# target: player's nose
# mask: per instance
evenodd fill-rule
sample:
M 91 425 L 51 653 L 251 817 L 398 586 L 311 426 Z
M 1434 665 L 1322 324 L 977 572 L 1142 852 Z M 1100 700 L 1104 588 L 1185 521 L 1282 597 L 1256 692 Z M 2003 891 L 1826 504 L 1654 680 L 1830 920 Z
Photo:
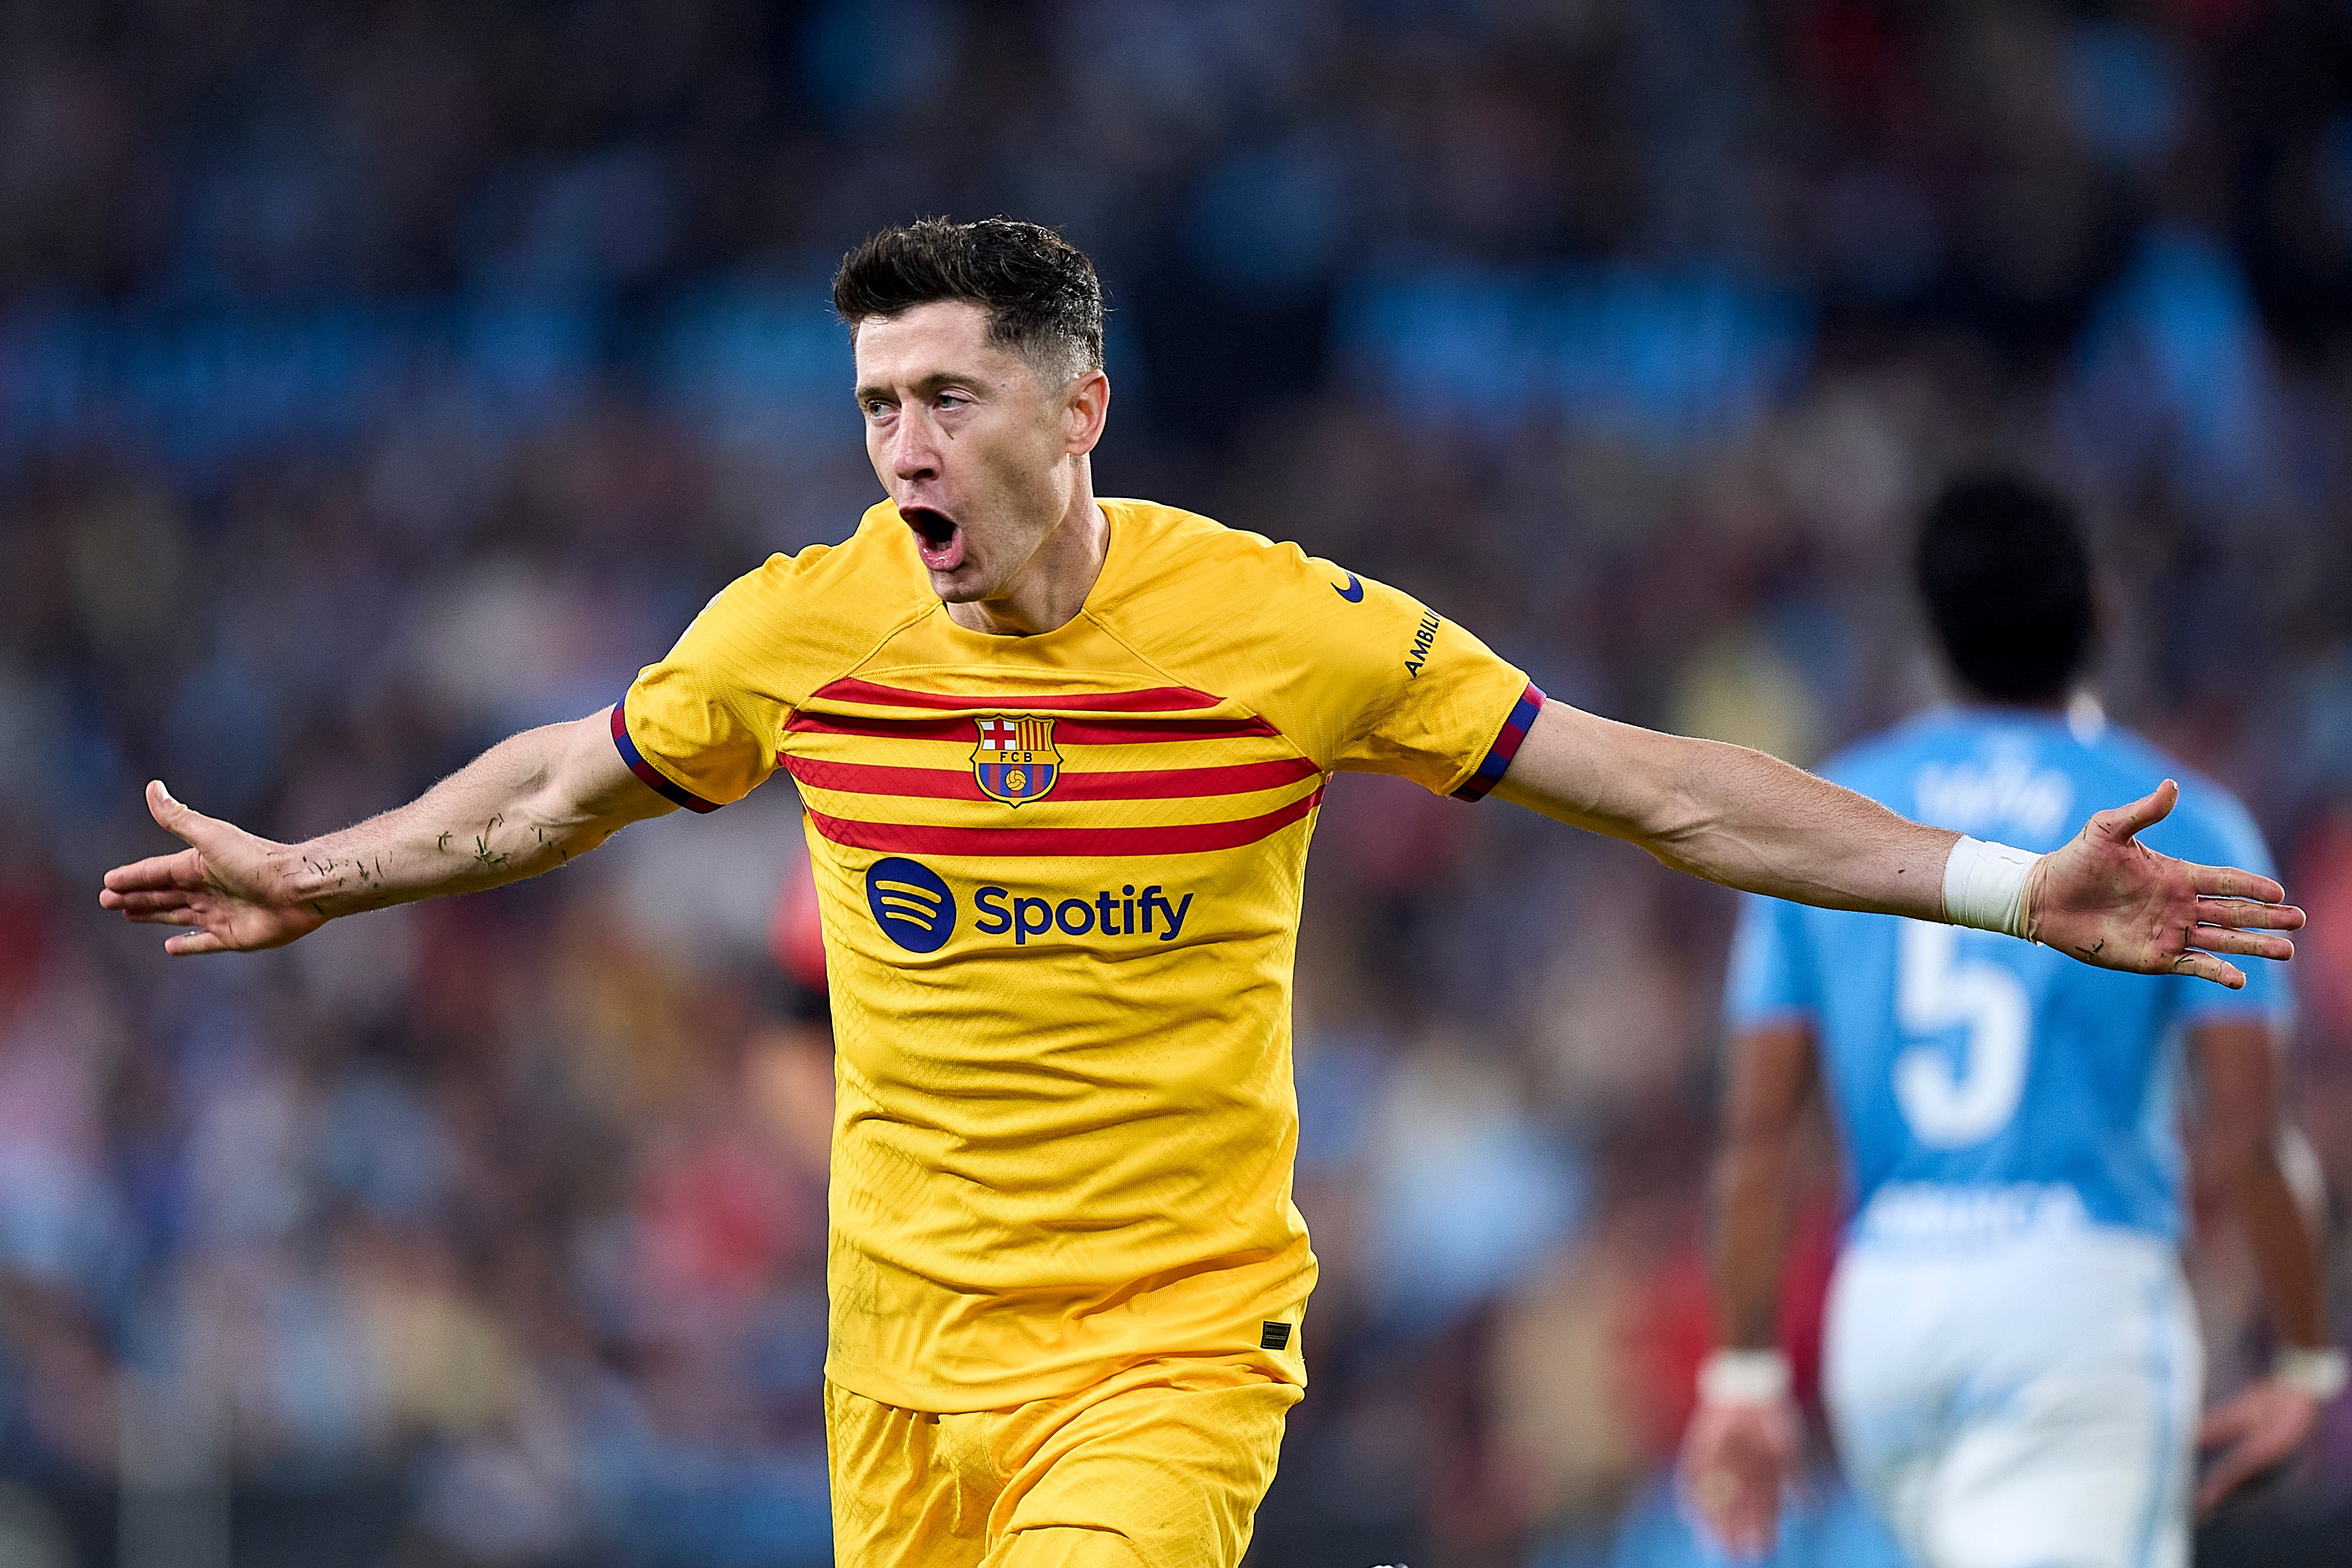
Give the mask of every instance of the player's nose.
M 889 457 L 894 475 L 902 479 L 914 479 L 931 476 L 938 471 L 938 445 L 925 420 L 908 417 L 899 419 L 890 439 Z

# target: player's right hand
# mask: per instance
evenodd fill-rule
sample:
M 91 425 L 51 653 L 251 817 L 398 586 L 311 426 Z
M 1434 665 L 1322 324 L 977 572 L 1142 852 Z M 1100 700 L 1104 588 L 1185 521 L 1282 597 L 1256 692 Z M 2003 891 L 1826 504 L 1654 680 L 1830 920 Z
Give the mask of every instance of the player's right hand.
M 176 955 L 258 950 L 285 944 L 324 924 L 327 915 L 317 904 L 299 898 L 280 859 L 284 847 L 195 811 L 174 799 L 161 780 L 149 784 L 145 799 L 156 822 L 190 846 L 178 853 L 142 860 L 108 871 L 99 898 L 102 908 L 120 910 L 131 921 L 194 928 L 166 940 L 165 951 Z
M 1755 1562 L 1768 1555 L 1774 1547 L 1782 1500 L 1795 1482 L 1803 1442 L 1802 1421 L 1793 1402 L 1784 1398 L 1767 1403 L 1702 1403 L 1687 1429 L 1677 1468 L 1677 1487 L 1685 1503 L 1717 1548 L 1736 1561 Z

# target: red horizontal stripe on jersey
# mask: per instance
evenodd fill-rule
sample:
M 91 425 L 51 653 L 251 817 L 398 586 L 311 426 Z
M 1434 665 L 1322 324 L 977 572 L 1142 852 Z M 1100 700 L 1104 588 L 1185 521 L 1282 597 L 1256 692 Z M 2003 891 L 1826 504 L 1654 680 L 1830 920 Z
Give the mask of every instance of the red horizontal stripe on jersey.
M 1105 721 L 1066 719 L 1056 721 L 1055 733 L 1056 744 L 1105 745 L 1273 736 L 1280 732 L 1264 719 L 1161 719 Z M 976 745 L 978 735 L 973 718 L 901 720 L 797 712 L 787 723 L 787 731 L 888 739 L 954 741 Z
M 814 694 L 814 699 L 882 706 L 985 710 L 1169 712 L 1217 707 L 1223 699 L 1193 689 L 1174 687 L 1119 692 L 1027 695 L 961 695 L 929 692 L 902 689 L 851 678 L 835 680 Z
M 908 797 L 984 799 L 971 769 L 954 770 L 837 763 L 780 754 L 778 761 L 798 783 L 813 787 L 835 791 Z
M 1248 793 L 1299 781 L 1318 772 L 1313 763 L 1302 757 L 1257 763 L 1188 769 L 1079 772 L 1063 770 L 1050 794 L 1053 798 L 1066 800 L 1108 800 L 1187 798 Z M 821 789 L 880 795 L 982 799 L 971 772 L 844 763 L 786 756 L 778 759 L 798 782 Z
M 952 827 L 841 819 L 809 809 L 808 817 L 822 836 L 844 846 L 895 853 L 993 857 L 1124 857 L 1214 851 L 1253 844 L 1307 816 L 1321 800 L 1321 788 L 1273 812 L 1239 820 L 1126 828 Z

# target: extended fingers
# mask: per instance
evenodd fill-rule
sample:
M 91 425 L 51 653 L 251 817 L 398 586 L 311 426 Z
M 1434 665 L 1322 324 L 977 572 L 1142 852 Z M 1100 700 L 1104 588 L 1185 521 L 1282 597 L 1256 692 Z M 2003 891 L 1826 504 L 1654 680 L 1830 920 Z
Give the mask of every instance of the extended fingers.
M 1753 1562 L 1770 1549 L 1778 1515 L 1778 1496 L 1727 1466 L 1708 1468 L 1685 1479 L 1686 1495 L 1694 1510 L 1723 1552 L 1738 1562 Z
M 2195 1507 L 2200 1518 L 2209 1515 L 2240 1485 L 2255 1472 L 2259 1467 L 2243 1444 L 2226 1452 L 2211 1467 L 2199 1484 Z
M 2284 903 L 2285 889 L 2273 879 L 2234 867 L 2188 864 L 2197 892 L 2208 897 L 2252 901 L 2292 911 L 2294 922 L 2278 929 L 2294 929 L 2302 924 L 2304 911 Z
M 110 889 L 101 891 L 100 900 L 102 908 L 117 910 L 134 916 L 149 911 L 183 908 L 190 904 L 193 895 L 189 890 L 173 887 L 155 890 L 145 889 L 119 892 Z
M 169 889 L 193 889 L 203 884 L 204 864 L 200 854 L 192 848 L 163 856 L 153 857 L 111 869 L 104 876 L 100 900 L 102 907 L 121 907 L 108 900 L 106 894 Z
M 2232 990 L 2242 989 L 2246 983 L 2243 973 L 2235 966 L 2196 946 L 2191 946 L 2173 959 L 2170 967 L 2172 973 L 2190 975 L 2214 982 Z
M 2284 962 L 2294 958 L 2294 943 L 2287 938 L 2259 931 L 2242 931 L 2227 926 L 2200 924 L 2190 929 L 2187 940 L 2191 946 L 2214 952 Z
M 1772 1545 L 1778 1514 L 1778 1498 L 1750 1488 L 1716 1522 L 1726 1554 L 1739 1562 L 1752 1563 L 1765 1556 Z
M 2233 1492 L 2286 1463 L 2307 1435 L 2320 1406 L 2306 1394 L 2284 1388 L 2273 1381 L 2252 1385 L 2207 1415 L 2199 1431 L 2198 1447 L 2220 1450 L 2198 1489 L 2197 1507 L 2200 1514 L 2208 1514 Z
M 2264 1429 L 2259 1423 L 2248 1422 L 2235 1442 L 2222 1452 L 2200 1483 L 2196 1506 L 2200 1515 L 2209 1514 L 2239 1488 L 2287 1459 L 2299 1441 L 2283 1441 L 2280 1433 Z
M 164 944 L 165 952 L 177 956 L 210 954 L 232 951 L 228 945 L 209 931 L 196 931 L 187 934 L 171 937 Z
M 2305 911 L 2297 906 L 2273 901 L 2258 901 L 2245 898 L 2200 896 L 2196 904 L 2197 918 L 2201 922 L 2243 929 L 2286 931 L 2299 930 L 2307 922 Z
M 134 923 L 162 924 L 192 927 L 203 927 L 206 923 L 204 915 L 192 908 L 180 907 L 151 910 L 126 911 L 126 918 Z
M 2280 961 L 2292 960 L 2294 950 L 2290 939 L 2264 933 L 2300 929 L 2305 923 L 2304 910 L 2291 905 L 2226 897 L 2199 899 L 2195 907 L 2197 922 L 2187 936 L 2189 944 L 2216 951 Z

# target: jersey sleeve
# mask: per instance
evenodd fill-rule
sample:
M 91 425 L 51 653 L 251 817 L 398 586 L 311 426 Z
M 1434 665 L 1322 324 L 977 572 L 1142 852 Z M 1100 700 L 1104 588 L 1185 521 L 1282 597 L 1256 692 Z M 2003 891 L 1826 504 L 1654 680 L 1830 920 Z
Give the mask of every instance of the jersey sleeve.
M 2179 832 L 2158 846 L 2165 852 L 2202 864 L 2233 866 L 2275 879 L 2277 870 L 2266 844 L 2250 815 L 2234 798 L 2200 791 L 2199 798 L 2184 803 Z M 2268 1019 L 2284 1029 L 2292 1020 L 2294 1006 L 2288 963 L 2257 958 L 2232 958 L 2248 980 L 2244 989 L 2233 991 L 2202 979 L 2180 977 L 2168 981 L 2179 988 L 2179 1014 L 2186 1021 Z
M 1332 567 L 1313 574 L 1318 584 L 1309 596 L 1308 737 L 1328 770 L 1380 773 L 1408 777 L 1435 793 L 1474 801 L 1483 797 L 1504 774 L 1545 699 L 1521 670 L 1493 653 L 1476 637 L 1394 589 Z
M 759 636 L 761 626 L 774 621 L 779 584 L 789 580 L 772 563 L 730 584 L 710 601 L 660 662 L 643 668 L 612 713 L 614 745 L 634 773 L 658 794 L 690 811 L 708 812 L 743 797 L 772 773 L 784 724 L 793 711 L 790 696 L 773 677 L 773 640 Z
M 1744 894 L 1730 957 L 1724 998 L 1727 1026 L 1735 1033 L 1775 1023 L 1814 1020 L 1820 1013 L 1815 971 L 1810 961 L 1801 907 L 1780 900 Z

